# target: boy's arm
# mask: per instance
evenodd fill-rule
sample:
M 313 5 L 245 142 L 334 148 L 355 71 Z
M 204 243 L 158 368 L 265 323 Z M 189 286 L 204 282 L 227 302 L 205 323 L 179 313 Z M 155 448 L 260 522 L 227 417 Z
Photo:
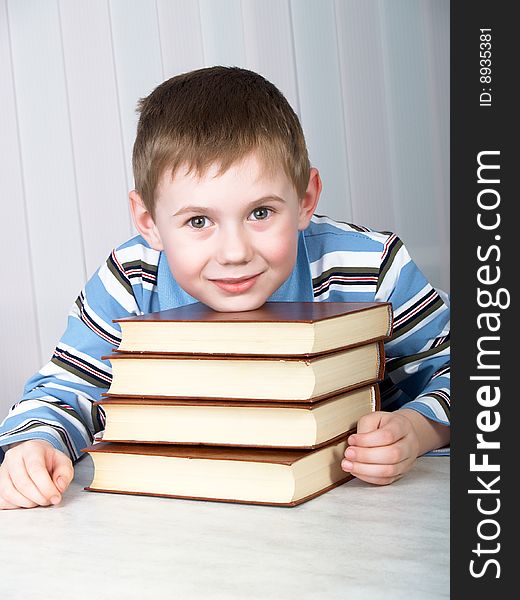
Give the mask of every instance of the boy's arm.
M 93 404 L 110 385 L 111 373 L 109 362 L 101 358 L 120 344 L 120 329 L 111 320 L 140 312 L 133 287 L 114 251 L 105 264 L 94 274 L 78 297 L 69 314 L 67 328 L 59 342 L 50 361 L 26 383 L 21 401 L 12 407 L 0 427 L 0 464 L 3 459 L 6 446 L 25 440 L 36 439 L 48 441 L 75 461 L 82 456 L 81 449 L 92 442 L 94 434 L 104 428 L 104 413 Z
M 394 325 L 391 339 L 385 343 L 387 380 L 381 386 L 382 410 L 365 415 L 358 421 L 356 433 L 348 437 L 348 446 L 341 464 L 344 470 L 369 483 L 386 485 L 402 477 L 413 465 L 417 457 L 435 449 L 448 445 L 450 437 L 449 418 L 450 379 L 449 374 L 449 308 L 437 292 L 428 282 L 412 260 L 401 241 L 394 235 L 389 235 L 383 251 L 375 300 L 392 302 L 394 317 Z
M 450 370 L 449 307 L 427 280 L 410 257 L 404 245 L 396 235 L 390 235 L 382 256 L 376 300 L 392 302 L 394 314 L 394 326 L 391 339 L 385 344 L 387 374 L 393 385 L 382 390 L 383 410 L 406 409 L 415 411 L 432 421 L 449 426 L 450 392 Z M 421 448 L 426 452 L 434 448 Z

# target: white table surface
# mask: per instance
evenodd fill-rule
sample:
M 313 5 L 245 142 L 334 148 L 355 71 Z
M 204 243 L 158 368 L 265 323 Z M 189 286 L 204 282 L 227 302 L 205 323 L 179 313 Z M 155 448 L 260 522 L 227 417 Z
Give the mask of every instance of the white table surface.
M 75 478 L 60 505 L 33 509 L 0 511 L 0 596 L 1 600 L 42 599 L 144 600 L 151 599 L 298 599 L 387 600 L 409 598 L 414 600 L 449 598 L 449 457 L 421 457 L 407 476 L 389 486 L 376 487 L 355 479 L 294 509 L 87 492 L 82 489 L 91 482 L 93 470 L 91 456 L 85 456 L 76 466 Z

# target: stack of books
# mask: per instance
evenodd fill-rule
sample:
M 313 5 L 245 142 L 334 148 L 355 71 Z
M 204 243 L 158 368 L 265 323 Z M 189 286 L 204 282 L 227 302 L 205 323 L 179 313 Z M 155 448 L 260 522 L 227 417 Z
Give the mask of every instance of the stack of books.
M 98 402 L 106 414 L 106 426 L 102 440 L 85 449 L 94 461 L 94 479 L 86 490 L 289 506 L 300 504 L 352 478 L 340 468 L 349 433 L 354 432 L 359 417 L 380 407 L 378 384 L 384 373 L 384 342 L 392 332 L 392 311 L 390 303 L 267 303 L 256 311 L 220 313 L 198 303 L 166 311 L 118 320 L 122 334 L 121 345 L 108 357 L 112 364 L 112 382 L 107 394 Z

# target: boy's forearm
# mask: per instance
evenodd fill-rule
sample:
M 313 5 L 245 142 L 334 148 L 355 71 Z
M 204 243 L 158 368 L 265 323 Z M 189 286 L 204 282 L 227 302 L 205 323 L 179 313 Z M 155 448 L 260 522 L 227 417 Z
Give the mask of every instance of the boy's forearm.
M 448 445 L 450 440 L 450 427 L 448 426 L 427 418 L 417 411 L 403 408 L 399 412 L 409 419 L 416 432 L 419 444 L 418 457 L 432 450 L 443 447 Z

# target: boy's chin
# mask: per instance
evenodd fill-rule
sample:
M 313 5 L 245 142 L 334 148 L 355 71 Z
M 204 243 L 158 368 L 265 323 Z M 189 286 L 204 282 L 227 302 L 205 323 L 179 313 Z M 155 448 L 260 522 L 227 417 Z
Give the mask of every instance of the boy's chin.
M 262 296 L 254 298 L 244 295 L 234 297 L 213 299 L 215 298 L 201 300 L 202 302 L 217 312 L 242 312 L 255 310 L 261 307 L 268 299 Z

